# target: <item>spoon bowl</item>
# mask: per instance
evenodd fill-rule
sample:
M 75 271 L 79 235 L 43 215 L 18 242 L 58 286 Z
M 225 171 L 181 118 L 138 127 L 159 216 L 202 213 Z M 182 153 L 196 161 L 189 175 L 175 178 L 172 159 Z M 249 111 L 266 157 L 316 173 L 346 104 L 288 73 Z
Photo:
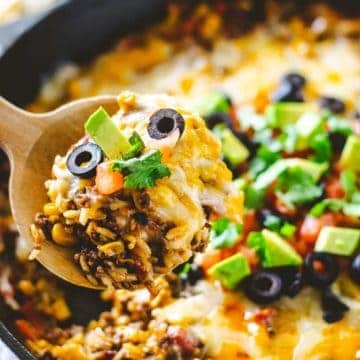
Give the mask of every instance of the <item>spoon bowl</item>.
M 51 112 L 42 114 L 35 114 L 24 111 L 12 105 L 0 96 L 0 144 L 9 157 L 11 169 L 9 188 L 10 203 L 13 216 L 20 234 L 26 241 L 30 250 L 33 244 L 29 226 L 33 223 L 35 214 L 42 210 L 43 205 L 47 202 L 47 197 L 44 183 L 51 175 L 51 170 L 54 158 L 58 154 L 64 154 L 72 144 L 76 142 L 84 133 L 84 124 L 91 113 L 95 111 L 99 106 L 103 106 L 110 114 L 114 114 L 118 108 L 115 96 L 99 96 L 91 98 L 74 101 Z M 68 282 L 84 287 L 102 289 L 90 283 L 81 270 L 75 263 L 73 259 L 74 253 L 72 249 L 66 248 L 46 240 L 42 244 L 41 251 L 36 258 L 39 262 L 51 272 Z

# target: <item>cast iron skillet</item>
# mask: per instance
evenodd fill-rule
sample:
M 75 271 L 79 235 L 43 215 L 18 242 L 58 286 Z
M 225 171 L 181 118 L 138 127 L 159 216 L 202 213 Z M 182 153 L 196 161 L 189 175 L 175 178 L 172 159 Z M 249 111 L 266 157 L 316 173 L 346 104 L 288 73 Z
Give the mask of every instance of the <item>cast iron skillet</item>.
M 112 45 L 121 34 L 136 31 L 152 23 L 160 20 L 165 14 L 166 0 L 77 0 L 70 2 L 66 2 L 49 12 L 42 18 L 36 18 L 32 21 L 25 23 L 19 23 L 19 28 L 8 28 L 9 35 L 23 31 L 25 26 L 30 26 L 7 50 L 0 59 L 0 94 L 17 105 L 22 106 L 33 100 L 45 78 L 60 64 L 69 60 L 78 63 L 85 62 Z M 68 284 L 63 284 L 73 314 L 72 323 L 84 325 L 107 308 L 99 298 L 98 292 L 72 286 Z M 0 337 L 14 352 L 22 360 L 36 359 L 23 345 L 19 337 L 11 326 L 11 313 L 0 302 Z M 5 36 L 5 30 L 0 30 L 0 39 Z

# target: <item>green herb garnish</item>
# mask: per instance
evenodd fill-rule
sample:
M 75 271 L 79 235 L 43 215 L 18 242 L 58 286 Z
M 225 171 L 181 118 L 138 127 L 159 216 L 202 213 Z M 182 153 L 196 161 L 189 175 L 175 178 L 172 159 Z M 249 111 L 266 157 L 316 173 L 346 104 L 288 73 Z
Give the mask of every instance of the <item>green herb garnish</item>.
M 125 177 L 125 188 L 132 189 L 141 189 L 155 186 L 156 180 L 161 178 L 170 176 L 170 171 L 168 167 L 161 162 L 162 156 L 161 152 L 158 150 L 153 150 L 137 158 L 133 158 L 129 160 L 115 160 L 112 167 L 113 171 L 121 171 Z
M 332 147 L 327 133 L 322 132 L 315 135 L 310 139 L 310 147 L 314 152 L 314 156 L 313 154 L 312 160 L 319 163 L 325 162 L 329 162 L 331 160 L 332 154 Z
M 221 218 L 211 223 L 210 243 L 213 248 L 218 249 L 227 248 L 233 246 L 237 241 L 242 230 L 242 225 L 233 223 L 227 218 Z
M 312 175 L 305 171 L 300 168 L 289 168 L 280 174 L 277 180 L 276 191 L 276 195 L 286 204 L 292 207 L 294 205 L 302 205 L 314 201 L 322 195 L 323 190 L 317 185 L 315 180 Z
M 258 190 L 249 184 L 245 187 L 244 192 L 244 197 L 245 207 L 249 209 L 259 209 L 264 206 L 263 205 L 265 200 L 265 190 Z
M 131 146 L 130 150 L 129 150 L 124 153 L 123 152 L 122 159 L 124 160 L 128 160 L 135 157 L 139 155 L 140 153 L 144 148 L 145 147 L 143 142 L 140 136 L 137 132 L 133 132 L 133 133 L 129 139 L 130 140 L 128 140 Z

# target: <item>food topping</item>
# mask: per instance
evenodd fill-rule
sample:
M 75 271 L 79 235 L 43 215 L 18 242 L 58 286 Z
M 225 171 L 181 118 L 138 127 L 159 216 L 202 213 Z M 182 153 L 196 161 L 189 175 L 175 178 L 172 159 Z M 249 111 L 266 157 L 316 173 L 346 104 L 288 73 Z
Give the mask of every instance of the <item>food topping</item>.
M 109 195 L 114 193 L 124 188 L 124 178 L 122 173 L 113 170 L 110 162 L 105 162 L 97 166 L 95 182 L 96 186 L 99 193 L 105 195 Z
M 115 160 L 112 166 L 112 170 L 122 172 L 124 175 L 124 187 L 130 189 L 141 189 L 155 186 L 156 180 L 161 178 L 170 176 L 170 171 L 168 167 L 161 162 L 162 155 L 159 150 L 153 150 L 137 158 L 126 160 Z
M 245 145 L 236 137 L 232 131 L 223 124 L 219 124 L 213 129 L 214 133 L 218 136 L 222 144 L 222 150 L 224 158 L 233 166 L 237 166 L 246 160 L 249 156 L 249 151 Z
M 294 265 L 294 266 L 302 264 L 302 259 L 301 257 L 288 242 L 279 235 L 277 233 L 264 229 L 261 233 L 257 232 L 253 232 L 249 234 L 247 242 L 248 246 L 253 249 L 258 253 L 261 260 L 263 266 L 268 268 L 271 267 Z
M 277 102 L 300 102 L 304 101 L 302 91 L 305 84 L 306 80 L 302 75 L 295 73 L 290 73 L 282 77 L 279 88 L 272 95 L 272 101 Z
M 336 114 L 343 113 L 345 110 L 345 105 L 343 101 L 339 99 L 332 97 L 322 96 L 321 98 L 320 96 L 319 103 L 320 107 L 330 110 L 332 113 Z
M 106 111 L 101 107 L 90 116 L 85 125 L 85 129 L 90 136 L 101 148 L 107 157 L 111 159 L 121 158 L 122 154 L 127 151 L 131 150 L 131 146 L 126 138 L 115 124 L 112 119 Z
M 67 159 L 67 167 L 70 172 L 75 176 L 86 179 L 93 177 L 95 175 L 97 166 L 100 164 L 103 159 L 103 154 L 101 148 L 97 145 L 93 143 L 87 143 L 79 146 L 72 150 Z
M 332 323 L 336 322 L 340 320 L 344 317 L 345 312 L 349 311 L 349 307 L 344 303 L 328 288 L 322 292 L 321 302 L 323 311 L 323 319 L 328 323 Z
M 258 304 L 268 304 L 280 298 L 283 292 L 283 282 L 280 276 L 273 272 L 265 270 L 254 273 L 246 280 L 244 285 L 247 296 L 253 301 Z
M 212 114 L 217 113 L 227 113 L 231 105 L 231 101 L 228 96 L 221 92 L 216 91 L 201 97 L 200 101 L 197 103 L 195 107 L 202 117 L 206 118 Z
M 315 246 L 315 251 L 329 253 L 337 255 L 347 256 L 351 256 L 359 246 L 360 242 L 360 230 L 341 227 L 337 227 L 325 226 L 321 230 Z
M 242 226 L 239 224 L 235 224 L 231 222 L 229 218 L 221 218 L 211 223 L 210 243 L 212 247 L 216 249 L 220 248 L 227 248 L 233 246 L 239 238 L 239 236 L 242 230 Z
M 176 111 L 172 109 L 160 109 L 151 116 L 147 130 L 150 137 L 158 140 L 163 139 L 171 135 L 174 131 L 178 130 L 180 135 L 183 133 L 185 125 L 184 119 L 181 114 Z
M 231 289 L 235 289 L 239 285 L 242 280 L 250 274 L 250 268 L 248 264 L 247 259 L 242 254 L 238 253 L 222 261 L 211 267 L 208 271 L 209 274 L 220 281 L 226 288 Z
M 304 274 L 307 282 L 311 285 L 317 287 L 325 287 L 331 284 L 335 280 L 339 273 L 339 266 L 336 258 L 334 255 L 323 252 L 311 252 L 305 259 L 304 270 Z
M 127 151 L 122 154 L 122 158 L 123 160 L 127 160 L 132 158 L 138 156 L 144 148 L 145 146 L 140 136 L 140 135 L 135 132 L 134 132 L 128 140 L 131 146 L 131 148 Z
M 352 135 L 348 137 L 340 158 L 340 164 L 343 168 L 347 168 L 355 171 L 360 170 L 360 137 L 359 137 L 355 135 Z
M 349 267 L 350 270 L 349 271 L 351 277 L 354 282 L 360 285 L 360 254 L 357 254 L 352 260 Z

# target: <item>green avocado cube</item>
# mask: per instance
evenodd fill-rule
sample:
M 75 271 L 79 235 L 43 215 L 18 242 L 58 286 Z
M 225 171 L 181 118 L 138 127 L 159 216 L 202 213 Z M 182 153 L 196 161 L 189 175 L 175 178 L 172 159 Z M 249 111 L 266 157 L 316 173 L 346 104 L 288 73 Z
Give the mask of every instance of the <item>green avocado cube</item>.
M 222 93 L 218 91 L 216 91 L 203 96 L 197 104 L 195 104 L 195 110 L 199 112 L 200 115 L 204 117 L 216 112 L 222 112 L 226 113 L 229 109 L 230 108 L 230 104 L 228 98 Z
M 360 229 L 347 228 L 328 226 L 322 228 L 315 245 L 315 250 L 321 252 L 325 252 L 337 255 L 344 256 L 351 256 L 359 246 L 360 242 Z
M 209 274 L 220 281 L 225 287 L 231 290 L 236 288 L 244 278 L 250 274 L 251 272 L 249 265 L 245 257 L 242 254 L 238 253 L 216 264 L 209 269 Z
M 357 171 L 360 170 L 360 137 L 355 135 L 352 135 L 348 137 L 341 155 L 340 160 L 340 165 L 344 168 L 346 168 Z
M 265 229 L 263 229 L 261 233 L 263 237 L 264 241 L 264 249 L 263 266 L 267 268 L 271 267 L 288 266 L 297 266 L 301 265 L 303 261 L 301 257 L 289 243 L 287 240 L 283 239 L 280 235 L 275 232 Z
M 250 154 L 248 149 L 242 143 L 233 133 L 229 128 L 222 124 L 215 126 L 214 133 L 220 140 L 222 145 L 222 152 L 225 159 L 229 161 L 231 165 L 235 166 L 239 165 L 243 162 L 248 158 Z
M 322 130 L 324 126 L 323 118 L 319 114 L 308 112 L 302 115 L 299 119 L 296 124 L 296 133 L 298 136 L 297 144 L 296 148 L 300 151 L 309 147 L 309 141 L 311 137 Z
M 269 105 L 266 111 L 266 117 L 268 121 L 269 126 L 275 128 L 283 128 L 287 125 L 296 123 L 303 114 L 311 110 L 312 106 L 307 103 L 291 102 L 280 102 Z
M 85 129 L 90 136 L 101 148 L 107 157 L 111 160 L 118 158 L 120 158 L 123 153 L 131 149 L 131 146 L 125 136 L 124 136 L 108 114 L 103 107 L 99 107 L 88 119 L 85 125 Z
M 289 168 L 299 168 L 308 173 L 313 177 L 315 181 L 319 180 L 322 174 L 327 170 L 328 166 L 326 163 L 318 163 L 308 160 L 300 158 L 290 158 L 286 159 L 281 159 L 277 161 L 272 165 L 264 172 L 259 175 L 256 180 L 253 184 L 253 187 L 258 190 L 264 189 L 268 186 L 284 171 Z

